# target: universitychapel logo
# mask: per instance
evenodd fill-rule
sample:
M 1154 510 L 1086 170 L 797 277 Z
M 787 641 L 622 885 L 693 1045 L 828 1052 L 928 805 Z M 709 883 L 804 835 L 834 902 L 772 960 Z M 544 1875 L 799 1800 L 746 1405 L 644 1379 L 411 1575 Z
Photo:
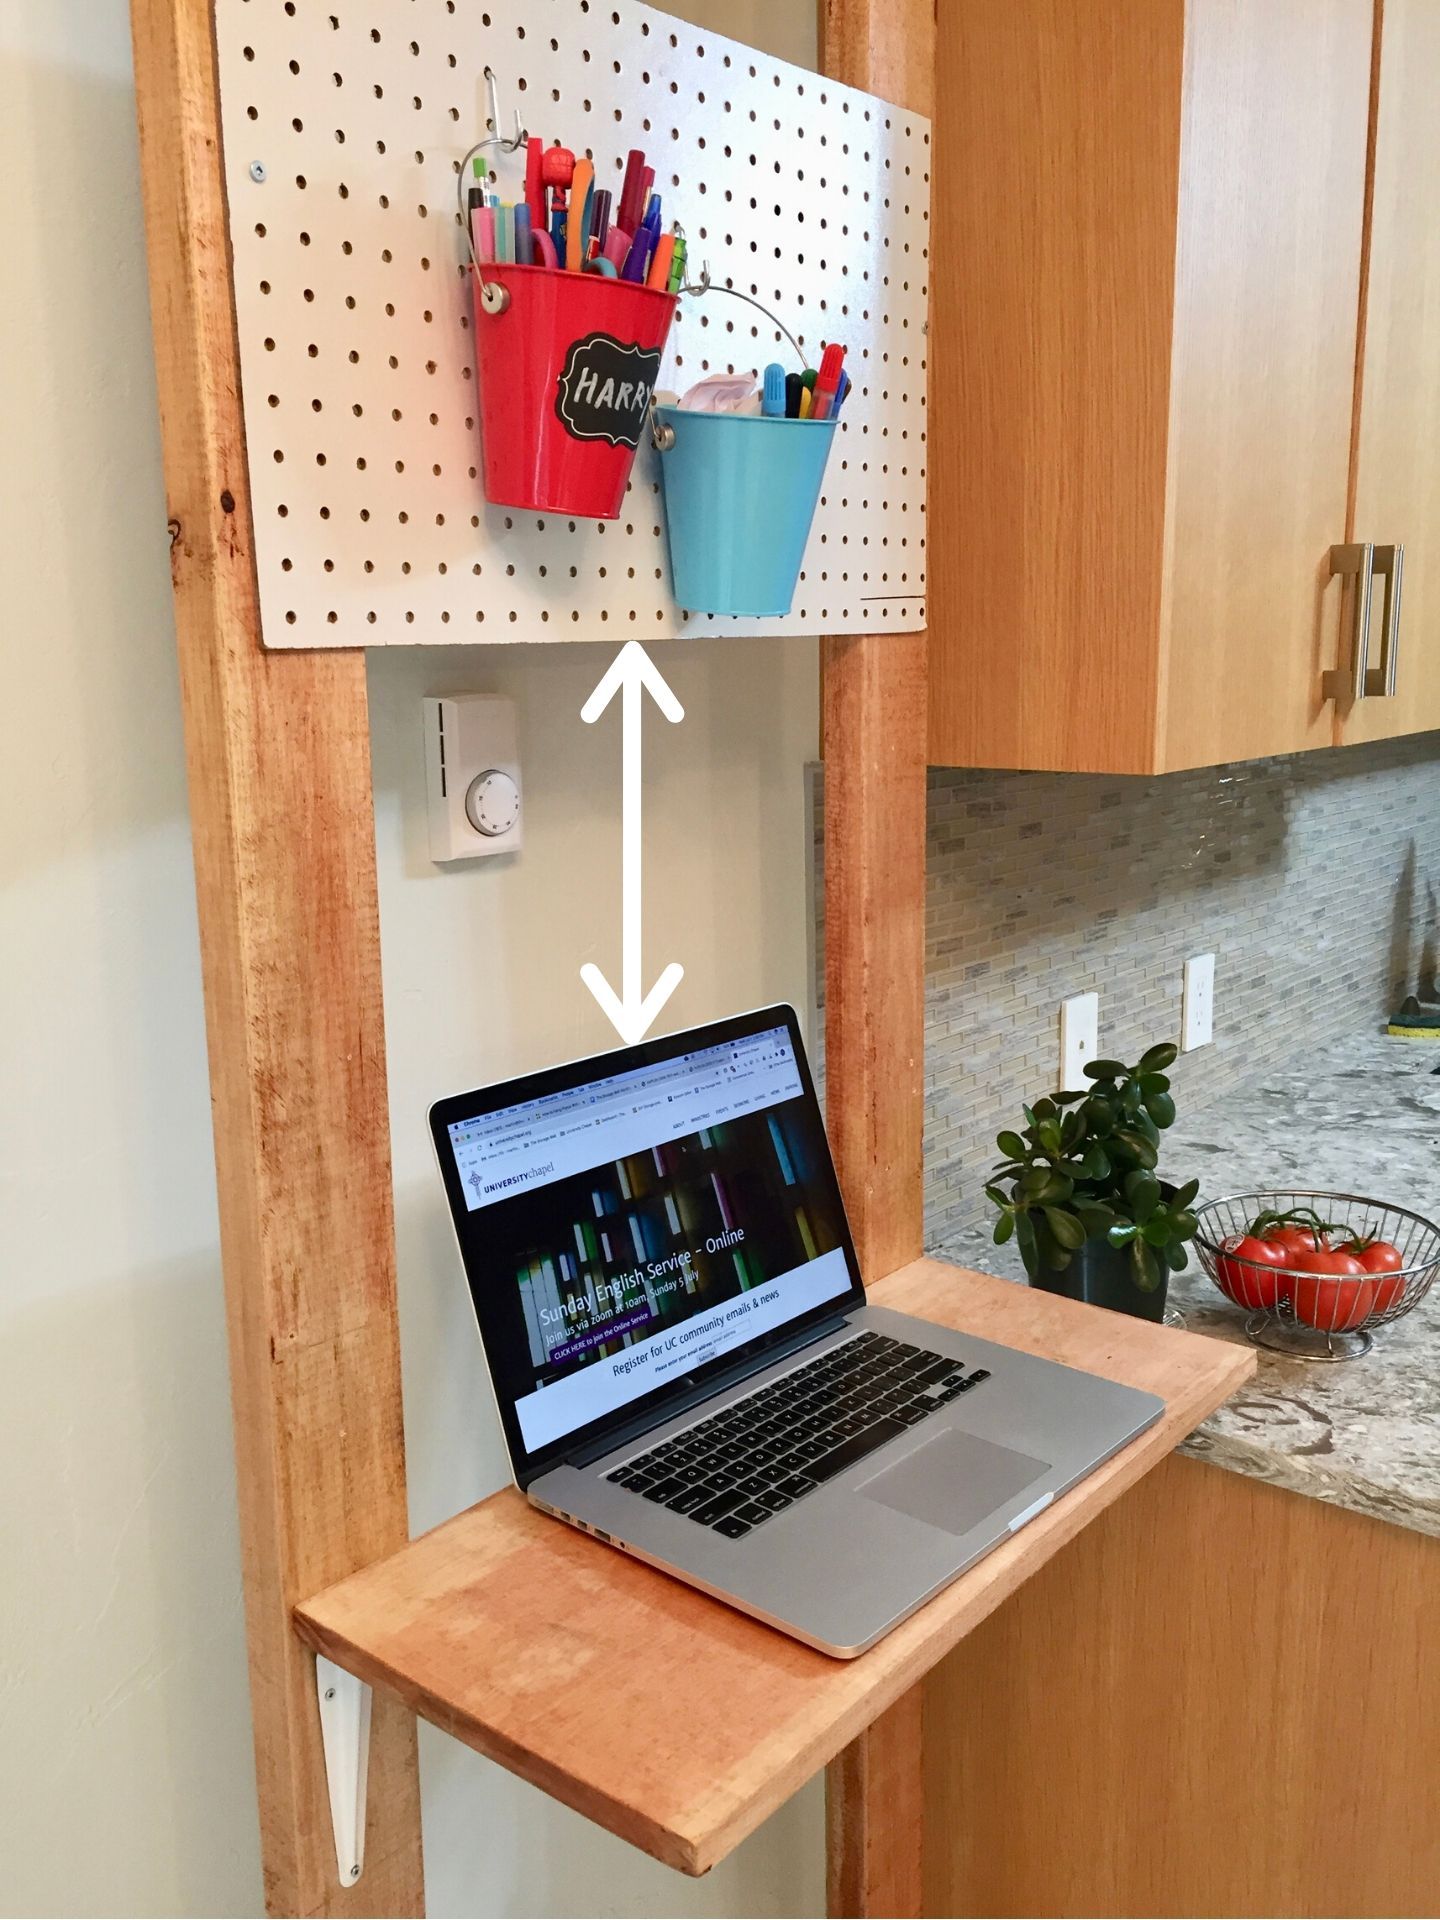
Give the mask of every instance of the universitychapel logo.
M 614 446 L 637 448 L 649 403 L 659 372 L 660 350 L 646 350 L 633 343 L 627 345 L 605 333 L 595 332 L 572 343 L 557 383 L 555 410 L 566 431 L 579 440 L 603 440 Z

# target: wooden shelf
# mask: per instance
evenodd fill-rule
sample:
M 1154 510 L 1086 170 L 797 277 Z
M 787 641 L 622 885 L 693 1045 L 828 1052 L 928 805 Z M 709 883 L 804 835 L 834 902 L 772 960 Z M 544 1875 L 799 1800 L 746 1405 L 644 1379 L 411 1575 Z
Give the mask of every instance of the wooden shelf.
M 868 1652 L 849 1663 L 830 1659 L 535 1511 L 514 1488 L 496 1495 L 296 1608 L 297 1631 L 308 1645 L 373 1685 L 392 1691 L 428 1720 L 664 1862 L 691 1874 L 703 1874 L 893 1703 L 1073 1536 L 1159 1461 L 1253 1373 L 1254 1356 L 1242 1348 L 1128 1318 L 928 1260 L 920 1259 L 871 1288 L 871 1300 L 1150 1390 L 1167 1402 L 1162 1420 Z

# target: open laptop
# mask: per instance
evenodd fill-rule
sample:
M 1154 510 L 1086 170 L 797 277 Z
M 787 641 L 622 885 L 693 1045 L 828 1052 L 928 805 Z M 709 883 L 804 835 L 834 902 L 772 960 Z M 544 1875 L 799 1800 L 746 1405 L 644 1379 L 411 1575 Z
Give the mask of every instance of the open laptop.
M 834 1656 L 857 1655 L 1157 1418 L 1163 1402 L 1139 1391 L 867 1303 L 794 1010 L 775 1006 L 437 1102 L 430 1114 L 433 1136 L 517 1483 L 538 1507 Z

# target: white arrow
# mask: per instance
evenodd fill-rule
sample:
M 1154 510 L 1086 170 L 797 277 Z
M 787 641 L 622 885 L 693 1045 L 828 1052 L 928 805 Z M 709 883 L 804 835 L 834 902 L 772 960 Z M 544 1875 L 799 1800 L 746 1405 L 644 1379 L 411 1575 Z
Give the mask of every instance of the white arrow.
M 581 710 L 581 718 L 592 725 L 607 708 L 617 688 L 622 689 L 622 991 L 618 998 L 598 966 L 588 962 L 580 968 L 581 978 L 627 1045 L 642 1039 L 684 975 L 682 965 L 673 962 L 666 966 L 647 996 L 642 993 L 641 919 L 642 915 L 641 760 L 641 689 L 647 690 L 667 719 L 676 724 L 683 719 L 683 709 L 639 642 L 632 639 L 622 648 Z

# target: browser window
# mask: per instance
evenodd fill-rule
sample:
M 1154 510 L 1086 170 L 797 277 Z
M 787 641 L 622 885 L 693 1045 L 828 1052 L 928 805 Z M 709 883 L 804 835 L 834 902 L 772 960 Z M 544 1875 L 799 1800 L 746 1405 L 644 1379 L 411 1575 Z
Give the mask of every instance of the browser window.
M 780 1025 L 454 1123 L 447 1130 L 466 1210 L 462 1230 L 472 1284 L 487 1288 L 482 1324 L 500 1322 L 487 1345 L 499 1395 L 511 1398 L 526 1451 L 533 1454 L 851 1290 L 844 1224 L 826 1146 L 787 1029 Z

